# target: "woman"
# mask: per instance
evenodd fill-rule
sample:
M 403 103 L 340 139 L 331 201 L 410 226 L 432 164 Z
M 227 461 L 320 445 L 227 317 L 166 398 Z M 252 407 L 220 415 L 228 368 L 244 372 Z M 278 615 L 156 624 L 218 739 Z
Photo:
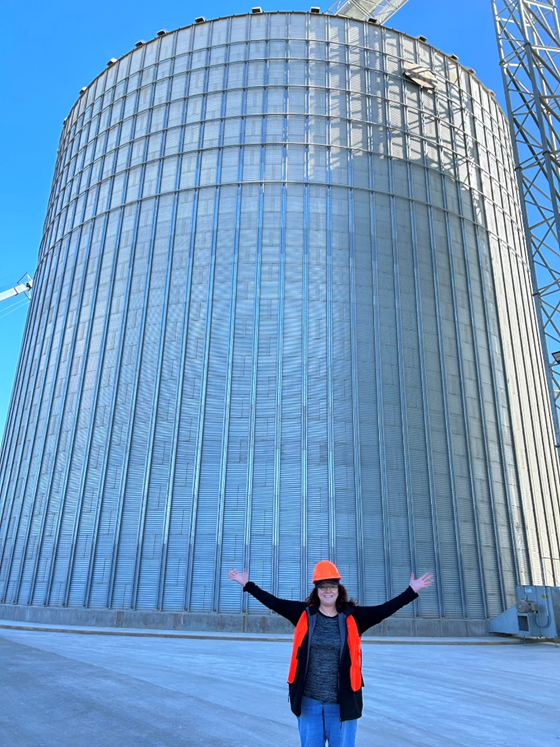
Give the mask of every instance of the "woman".
M 241 573 L 234 569 L 228 570 L 228 577 L 270 609 L 283 616 L 296 626 L 288 678 L 291 707 L 298 720 L 301 747 L 354 747 L 358 718 L 362 716 L 361 634 L 418 597 L 419 591 L 433 584 L 433 577 L 428 573 L 417 579 L 411 574 L 410 585 L 402 594 L 383 604 L 375 606 L 357 606 L 348 596 L 337 568 L 332 562 L 323 560 L 315 566 L 313 577 L 314 588 L 305 602 L 278 599 L 248 580 L 247 570 Z

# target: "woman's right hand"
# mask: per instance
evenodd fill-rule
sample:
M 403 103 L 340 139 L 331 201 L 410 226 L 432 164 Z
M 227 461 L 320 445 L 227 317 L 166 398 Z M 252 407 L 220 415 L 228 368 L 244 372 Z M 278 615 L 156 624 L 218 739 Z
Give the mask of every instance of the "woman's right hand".
M 244 569 L 243 574 L 239 572 L 234 568 L 227 571 L 229 579 L 235 581 L 244 587 L 248 580 L 248 574 L 246 569 Z

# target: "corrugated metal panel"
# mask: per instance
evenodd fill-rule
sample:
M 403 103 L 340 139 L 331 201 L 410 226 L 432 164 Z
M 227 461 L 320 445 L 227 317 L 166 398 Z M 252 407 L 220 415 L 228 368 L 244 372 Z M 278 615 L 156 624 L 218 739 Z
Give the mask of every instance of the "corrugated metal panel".
M 437 585 L 401 616 L 482 618 L 509 603 L 516 580 L 558 579 L 559 482 L 517 196 L 505 120 L 482 87 L 446 56 L 390 29 L 322 15 L 280 13 L 227 18 L 168 34 L 131 53 L 99 76 L 73 109 L 63 127 L 26 337 L 39 344 L 24 345 L 0 458 L 0 600 L 40 604 L 203 611 L 263 611 L 227 580 L 226 567 L 248 567 L 253 580 L 285 597 L 305 597 L 313 563 L 328 556 L 337 562 L 351 593 L 367 603 L 381 602 L 407 585 L 410 571 L 436 570 Z M 423 92 L 402 78 L 403 61 L 429 66 L 439 79 L 437 93 Z
M 117 506 L 113 539 L 112 562 L 108 587 L 108 606 L 127 608 L 133 606 L 133 588 L 135 564 L 138 550 L 138 528 L 145 512 L 148 495 L 144 485 L 144 479 L 151 454 L 147 451 L 156 379 L 156 366 L 159 347 L 159 326 L 161 322 L 161 283 L 164 273 L 167 242 L 156 241 L 156 229 L 158 217 L 159 201 L 157 200 L 144 202 L 141 211 L 137 238 L 136 259 L 142 261 L 145 271 L 138 279 L 138 293 L 132 296 L 129 314 L 133 312 L 137 328 L 136 351 L 131 350 L 134 368 L 131 374 L 132 399 L 128 419 L 121 483 L 122 497 Z
M 117 387 L 117 373 L 121 359 L 122 337 L 124 332 L 123 317 L 130 284 L 127 280 L 132 262 L 131 254 L 132 236 L 135 222 L 136 208 L 130 207 L 110 213 L 108 235 L 115 243 L 111 273 L 108 279 L 111 289 L 107 296 L 107 308 L 103 334 L 104 342 L 97 372 L 95 399 L 96 407 L 90 421 L 89 443 L 79 489 L 81 508 L 74 521 L 71 554 L 64 592 L 64 603 L 72 605 L 87 604 L 91 582 L 92 561 L 95 554 L 101 508 L 102 489 L 113 423 L 113 411 Z
M 176 301 L 180 304 L 177 310 L 181 324 L 178 328 L 181 346 L 178 362 L 176 396 L 174 402 L 174 437 L 170 477 L 167 489 L 163 544 L 162 566 L 160 571 L 162 591 L 160 602 L 163 608 L 184 609 L 185 598 L 184 583 L 188 549 L 190 502 L 193 461 L 187 450 L 192 434 L 192 419 L 184 412 L 186 372 L 186 356 L 189 327 L 188 323 L 190 308 L 194 254 L 194 231 L 196 224 L 196 194 L 184 193 L 178 196 L 173 268 L 179 277 L 185 278 L 175 291 Z
M 95 413 L 97 388 L 100 380 L 101 357 L 106 338 L 106 324 L 109 317 L 107 305 L 117 253 L 114 244 L 120 223 L 120 215 L 107 216 L 103 221 L 99 238 L 100 253 L 96 276 L 92 279 L 91 300 L 82 312 L 89 319 L 84 331 L 85 336 L 81 383 L 76 381 L 73 418 L 69 435 L 70 445 L 66 459 L 65 471 L 60 488 L 62 499 L 56 522 L 51 565 L 47 577 L 45 597 L 51 605 L 65 603 L 66 582 L 71 570 L 71 558 L 74 530 L 81 512 L 84 491 L 81 477 L 85 473 L 90 452 L 92 427 Z
M 71 376 L 76 373 L 81 361 L 80 357 L 75 358 L 74 347 L 78 333 L 77 318 L 80 298 L 85 285 L 93 234 L 93 225 L 89 224 L 75 238 L 77 255 L 71 270 L 72 284 L 76 279 L 78 288 L 69 288 L 67 302 L 59 327 L 61 342 L 53 347 L 51 353 L 53 359 L 48 367 L 53 371 L 48 403 L 43 402 L 46 409 L 41 450 L 37 457 L 35 483 L 33 491 L 41 499 L 35 504 L 35 495 L 30 491 L 30 503 L 27 507 L 25 528 L 20 545 L 21 561 L 14 583 L 14 600 L 29 602 L 36 601 L 45 602 L 44 596 L 36 600 L 35 580 L 44 584 L 46 567 L 52 556 L 52 552 L 44 556 L 41 564 L 41 551 L 43 539 L 49 543 L 53 527 L 53 513 L 60 501 L 56 481 L 51 494 L 52 481 L 55 474 L 56 456 L 60 444 L 65 406 L 72 407 L 72 398 L 65 399 Z M 31 539 L 31 553 L 27 547 Z M 68 354 L 66 360 L 62 360 L 64 353 Z M 80 293 L 71 293 L 76 289 Z
M 172 414 L 170 410 L 169 387 L 164 380 L 163 367 L 172 281 L 171 267 L 172 261 L 176 220 L 176 197 L 169 195 L 161 199 L 158 208 L 154 262 L 150 292 L 150 301 L 159 312 L 152 327 L 160 332 L 155 336 L 154 353 L 158 353 L 155 363 L 155 384 L 151 406 L 149 444 L 148 457 L 141 493 L 148 495 L 139 523 L 131 603 L 131 607 L 154 609 L 158 603 L 158 589 L 163 541 L 163 527 L 166 487 L 168 482 L 171 453 Z

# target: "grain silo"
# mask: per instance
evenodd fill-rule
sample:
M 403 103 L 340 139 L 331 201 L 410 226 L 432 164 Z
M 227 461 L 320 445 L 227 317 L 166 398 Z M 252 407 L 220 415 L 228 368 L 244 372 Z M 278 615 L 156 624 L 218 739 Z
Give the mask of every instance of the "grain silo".
M 83 91 L 64 123 L 25 335 L 0 460 L 0 614 L 5 617 L 128 625 L 270 627 L 273 619 L 226 578 L 226 567 L 248 567 L 253 580 L 284 598 L 306 596 L 313 564 L 322 557 L 335 560 L 350 591 L 364 604 L 378 604 L 406 587 L 411 570 L 436 572 L 435 587 L 388 622 L 383 630 L 405 634 L 481 634 L 491 618 L 513 603 L 515 583 L 560 584 L 558 462 L 507 121 L 490 91 L 456 61 L 423 42 L 391 29 L 349 18 L 296 12 L 251 14 L 198 23 L 158 37 L 114 61 Z

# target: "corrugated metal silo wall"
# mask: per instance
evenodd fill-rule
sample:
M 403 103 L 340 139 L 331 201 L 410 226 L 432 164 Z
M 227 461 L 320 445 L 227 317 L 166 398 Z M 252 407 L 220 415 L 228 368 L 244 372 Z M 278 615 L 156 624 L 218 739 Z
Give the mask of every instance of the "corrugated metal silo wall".
M 363 603 L 379 603 L 406 587 L 410 571 L 435 571 L 438 582 L 402 617 L 485 619 L 512 603 L 515 581 L 545 581 L 560 582 L 558 471 L 507 126 L 504 116 L 487 90 L 455 62 L 428 46 L 392 30 L 341 18 L 299 13 L 276 13 L 228 18 L 180 29 L 135 50 L 100 75 L 80 98 L 64 124 L 31 307 L 1 456 L 0 601 L 20 604 L 203 611 L 261 611 L 224 573 L 227 566 L 249 567 L 252 580 L 285 598 L 306 596 L 312 565 L 321 558 L 335 559 L 350 590 Z M 418 62 L 437 75 L 437 91 L 422 90 L 402 76 L 405 62 Z

